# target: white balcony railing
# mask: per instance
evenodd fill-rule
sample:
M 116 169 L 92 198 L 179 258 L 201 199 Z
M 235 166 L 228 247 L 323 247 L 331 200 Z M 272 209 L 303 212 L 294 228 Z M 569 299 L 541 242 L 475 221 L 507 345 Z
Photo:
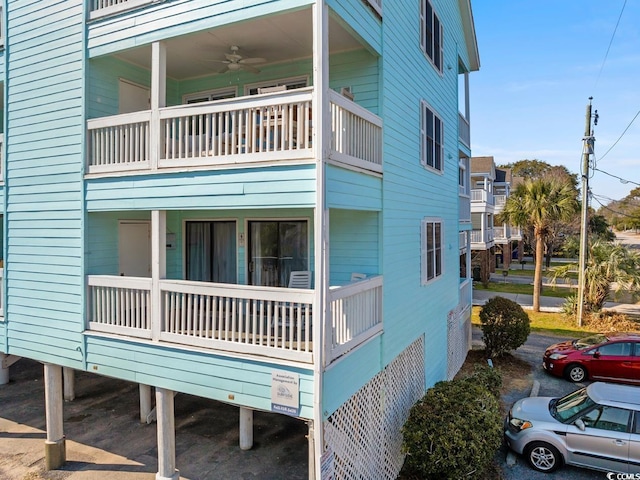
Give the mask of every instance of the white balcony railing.
M 460 310 L 462 311 L 472 305 L 472 282 L 470 278 L 460 278 L 459 295 L 459 302 Z
M 462 196 L 458 195 L 459 209 L 459 221 L 462 222 L 467 222 L 467 223 L 471 221 L 471 204 L 470 200 L 468 196 Z
M 489 204 L 494 204 L 493 194 L 483 189 L 471 189 L 471 203 L 483 202 Z
M 507 230 L 506 226 L 502 226 L 500 227 L 494 227 L 493 232 L 493 238 L 496 240 L 503 240 L 507 239 Z
M 232 165 L 244 162 L 270 162 L 313 157 L 312 144 L 312 87 L 275 93 L 163 108 L 159 110 L 159 139 L 156 145 L 151 139 L 153 130 L 151 110 L 88 120 L 88 149 L 87 172 L 93 174 L 177 167 Z M 332 136 L 332 159 L 378 172 L 382 172 L 382 134 L 381 119 L 334 92 L 331 96 Z
M 491 242 L 494 240 L 493 233 L 493 229 L 489 229 L 487 230 L 473 230 L 470 232 L 471 236 L 471 243 L 479 243 L 486 244 Z
M 378 276 L 355 282 L 345 286 L 330 289 L 329 294 L 331 326 L 331 336 L 328 355 L 330 361 L 342 355 L 364 341 L 382 331 L 382 296 L 383 276 Z
M 459 141 L 465 145 L 465 146 L 470 147 L 470 125 L 467 119 L 460 113 L 458 113 L 458 129 Z
M 153 3 L 155 0 L 89 0 L 89 20 L 92 20 L 101 17 L 118 14 L 122 12 Z
M 311 363 L 314 344 L 312 335 L 314 290 L 210 283 L 179 280 L 160 280 L 159 285 L 158 305 L 153 302 L 151 278 L 92 275 L 87 277 L 88 293 L 88 330 L 185 345 Z M 382 276 L 368 279 L 331 290 L 331 338 L 330 351 L 335 358 L 382 329 L 381 304 Z
M 494 195 L 494 205 L 495 205 L 497 209 L 503 209 L 506 202 L 506 195 L 502 194 L 503 195 Z

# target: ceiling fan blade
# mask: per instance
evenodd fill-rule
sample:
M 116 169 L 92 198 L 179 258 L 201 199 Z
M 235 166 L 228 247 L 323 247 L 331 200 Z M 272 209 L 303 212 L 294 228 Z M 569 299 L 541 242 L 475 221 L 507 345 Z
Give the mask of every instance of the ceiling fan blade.
M 241 64 L 239 64 L 242 68 L 250 72 L 255 74 L 260 73 L 260 70 L 250 65 L 243 63 Z
M 226 56 L 227 60 L 233 63 L 241 61 L 244 58 L 240 55 L 235 53 L 225 53 L 225 58 Z
M 255 58 L 244 58 L 238 62 L 244 65 L 249 64 L 254 64 L 265 63 L 266 59 L 258 57 L 253 57 Z

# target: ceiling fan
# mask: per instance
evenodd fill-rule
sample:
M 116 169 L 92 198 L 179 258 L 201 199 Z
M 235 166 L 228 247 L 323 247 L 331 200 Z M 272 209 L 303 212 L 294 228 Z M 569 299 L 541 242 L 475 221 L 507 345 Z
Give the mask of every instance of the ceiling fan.
M 265 63 L 266 59 L 257 57 L 251 58 L 245 58 L 238 53 L 239 47 L 235 45 L 230 46 L 231 53 L 225 53 L 226 60 L 210 60 L 213 62 L 226 64 L 226 68 L 222 72 L 231 71 L 246 70 L 253 73 L 258 73 L 261 71 L 252 65 Z

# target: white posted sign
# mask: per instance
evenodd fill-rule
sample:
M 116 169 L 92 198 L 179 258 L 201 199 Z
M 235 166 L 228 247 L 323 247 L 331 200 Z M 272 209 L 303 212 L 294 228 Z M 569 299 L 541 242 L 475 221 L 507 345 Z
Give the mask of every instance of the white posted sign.
M 271 400 L 271 407 L 272 411 L 282 413 L 293 416 L 299 416 L 300 412 L 299 393 L 299 374 L 275 369 L 272 373 Z

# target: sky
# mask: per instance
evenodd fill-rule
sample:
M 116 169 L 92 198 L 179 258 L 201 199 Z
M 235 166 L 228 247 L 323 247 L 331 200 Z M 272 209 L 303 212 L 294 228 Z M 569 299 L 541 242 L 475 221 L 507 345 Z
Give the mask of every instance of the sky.
M 589 185 L 592 195 L 590 205 L 597 210 L 601 205 L 624 197 L 640 184 L 640 0 L 471 0 L 480 58 L 480 70 L 470 74 L 470 107 L 471 147 L 473 156 L 493 156 L 497 166 L 524 159 L 537 159 L 553 165 L 564 165 L 571 172 L 581 175 L 582 157 L 587 105 L 592 96 L 592 113 L 598 112 L 598 124 L 593 126 L 595 171 L 591 163 Z M 624 183 L 610 175 L 623 178 L 629 183 Z

